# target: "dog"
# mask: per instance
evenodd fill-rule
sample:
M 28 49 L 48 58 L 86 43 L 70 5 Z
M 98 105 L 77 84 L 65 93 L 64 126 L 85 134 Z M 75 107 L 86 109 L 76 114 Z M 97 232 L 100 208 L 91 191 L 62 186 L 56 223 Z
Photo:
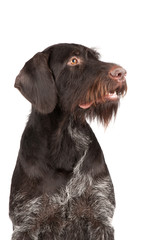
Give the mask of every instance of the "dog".
M 31 113 L 21 139 L 20 148 L 12 180 L 10 196 L 10 207 L 9 212 L 13 225 L 13 229 L 12 240 L 114 240 L 114 229 L 111 224 L 115 206 L 114 190 L 110 174 L 105 162 L 102 150 L 91 128 L 87 122 L 87 119 L 93 120 L 95 117 L 105 126 L 107 126 L 112 117 L 116 115 L 120 99 L 120 97 L 125 95 L 127 90 L 126 76 L 126 72 L 121 66 L 111 63 L 102 62 L 97 51 L 78 44 L 56 44 L 33 56 L 24 66 L 16 78 L 15 86 L 21 93 L 32 105 Z

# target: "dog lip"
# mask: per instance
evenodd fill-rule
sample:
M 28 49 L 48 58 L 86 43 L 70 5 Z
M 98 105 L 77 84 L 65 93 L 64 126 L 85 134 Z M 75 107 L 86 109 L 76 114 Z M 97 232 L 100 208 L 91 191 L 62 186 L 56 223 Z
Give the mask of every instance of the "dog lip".
M 87 109 L 94 103 L 92 102 L 84 104 L 79 104 L 79 107 L 83 109 Z
M 106 95 L 101 99 L 96 102 L 98 105 L 98 103 L 102 103 L 108 101 L 118 101 L 120 98 L 119 94 L 118 96 L 116 92 L 113 93 L 109 93 Z M 79 107 L 83 109 L 88 109 L 93 103 L 93 101 L 88 103 L 79 104 Z

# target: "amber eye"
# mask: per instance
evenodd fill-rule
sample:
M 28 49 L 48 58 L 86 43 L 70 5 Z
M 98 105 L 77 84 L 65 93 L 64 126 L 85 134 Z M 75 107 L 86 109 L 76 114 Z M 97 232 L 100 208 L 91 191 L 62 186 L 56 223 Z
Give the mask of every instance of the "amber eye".
M 69 60 L 67 64 L 71 66 L 74 66 L 80 64 L 81 61 L 80 58 L 78 58 L 74 56 L 75 57 L 73 57 Z
M 78 64 L 78 59 L 74 57 L 71 59 L 71 64 L 74 65 Z
M 81 61 L 80 57 L 72 56 L 74 57 L 71 57 L 67 63 L 67 65 L 72 66 L 80 65 L 82 63 L 82 59 Z

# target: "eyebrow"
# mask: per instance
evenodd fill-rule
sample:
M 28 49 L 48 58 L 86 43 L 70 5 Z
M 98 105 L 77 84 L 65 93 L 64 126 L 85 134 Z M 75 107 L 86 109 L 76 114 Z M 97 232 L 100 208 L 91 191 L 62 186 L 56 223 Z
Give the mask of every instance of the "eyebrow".
M 80 55 L 80 51 L 79 50 L 75 50 L 72 52 L 72 56 L 73 55 L 79 56 Z

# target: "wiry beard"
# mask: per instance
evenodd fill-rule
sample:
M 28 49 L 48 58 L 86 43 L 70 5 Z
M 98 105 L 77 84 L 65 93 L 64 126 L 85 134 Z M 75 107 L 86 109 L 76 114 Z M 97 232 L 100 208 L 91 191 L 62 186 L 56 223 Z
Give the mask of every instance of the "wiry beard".
M 113 117 L 115 117 L 117 113 L 119 102 L 109 102 L 107 103 L 97 104 L 96 106 L 92 105 L 90 108 L 85 111 L 85 117 L 89 119 L 91 121 L 95 119 L 96 117 L 97 121 L 98 121 L 104 125 L 105 128 Z
M 81 118 L 86 119 L 87 117 L 90 121 L 95 119 L 96 117 L 98 122 L 100 122 L 106 127 L 112 118 L 116 116 L 119 104 L 120 96 L 124 96 L 125 95 L 127 91 L 127 87 L 126 83 L 118 83 L 110 81 L 108 80 L 110 79 L 105 79 L 105 77 L 101 76 L 101 77 L 97 79 L 94 83 L 86 92 L 82 99 L 78 105 L 78 109 L 76 112 L 78 119 Z
M 115 96 L 114 97 L 116 96 L 116 100 L 118 100 L 120 96 L 124 97 L 127 91 L 127 87 L 126 82 L 122 83 L 123 82 L 110 81 L 109 79 L 105 79 L 105 75 L 103 78 L 102 74 L 94 83 L 89 89 L 86 94 L 86 95 L 83 99 L 83 103 L 93 103 L 90 105 L 95 105 L 99 103 L 103 103 L 107 101 L 110 101 L 115 100 L 115 99 L 111 97 Z
M 106 85 L 104 85 L 98 78 L 98 81 L 95 81 L 95 82 L 89 90 L 86 95 L 85 99 L 85 103 L 92 102 L 93 105 L 95 105 L 99 103 L 100 102 L 104 102 L 105 99 L 104 98 L 108 93 Z
M 75 111 L 72 114 L 73 118 L 76 120 L 82 122 L 80 123 L 85 123 L 85 122 L 87 118 L 90 122 L 96 119 L 97 119 L 97 122 L 99 122 L 105 127 L 107 127 L 110 121 L 113 117 L 115 118 L 116 116 L 119 104 L 119 102 L 105 102 L 101 103 L 98 104 L 94 105 L 93 105 L 89 108 L 84 110 L 79 107 L 77 107 Z

